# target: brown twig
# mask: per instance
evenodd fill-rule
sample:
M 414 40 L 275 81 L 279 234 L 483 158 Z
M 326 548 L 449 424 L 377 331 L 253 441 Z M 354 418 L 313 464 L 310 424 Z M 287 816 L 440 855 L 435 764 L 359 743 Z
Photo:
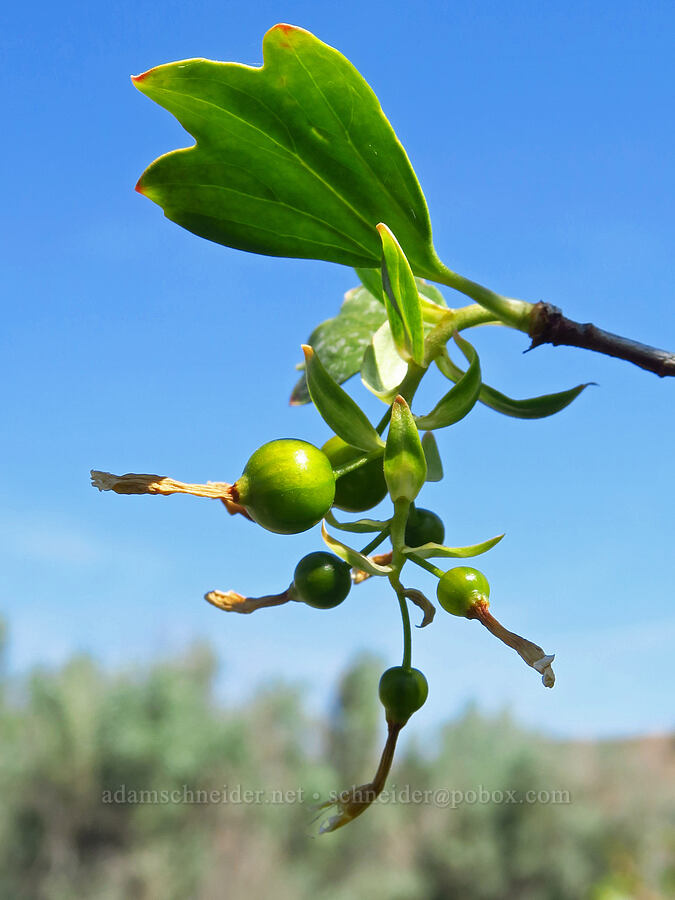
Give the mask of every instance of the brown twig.
M 661 377 L 675 376 L 675 353 L 653 347 L 603 330 L 590 323 L 579 323 L 565 317 L 559 308 L 548 303 L 541 302 L 534 305 L 529 333 L 533 341 L 527 352 L 543 344 L 574 346 L 594 351 L 630 362 Z

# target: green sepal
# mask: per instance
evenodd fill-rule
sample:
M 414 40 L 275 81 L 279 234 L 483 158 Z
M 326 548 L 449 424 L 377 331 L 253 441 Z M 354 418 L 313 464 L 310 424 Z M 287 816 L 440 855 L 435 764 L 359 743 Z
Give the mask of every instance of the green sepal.
M 424 356 L 424 334 L 421 304 L 415 279 L 409 263 L 395 236 L 386 224 L 381 223 L 376 227 L 382 242 L 382 281 L 384 292 L 385 304 L 393 338 L 398 351 L 405 361 L 412 359 L 421 366 Z
M 305 355 L 306 375 L 309 392 L 312 400 L 319 413 L 336 434 L 353 447 L 366 451 L 381 449 L 384 445 L 382 439 L 357 404 L 337 383 L 324 368 L 313 348 L 304 344 L 302 348 Z
M 429 543 L 413 548 L 407 547 L 403 549 L 404 554 L 417 556 L 423 559 L 434 558 L 466 558 L 480 555 L 490 550 L 503 539 L 504 533 L 478 544 L 464 547 L 457 547 L 453 548 L 433 543 Z
M 360 519 L 353 522 L 343 523 L 339 522 L 330 510 L 325 517 L 326 522 L 333 527 L 347 532 L 358 533 L 366 533 L 381 532 L 390 526 L 390 520 L 384 520 Z
M 361 367 L 361 381 L 367 389 L 385 403 L 390 404 L 398 394 L 400 386 L 408 371 L 408 364 L 402 359 L 397 350 L 393 339 L 389 322 L 385 321 L 375 333 L 363 356 Z
M 386 313 L 381 302 L 361 285 L 346 292 L 338 315 L 319 324 L 312 332 L 306 343 L 314 349 L 328 372 L 338 384 L 342 384 L 360 370 L 365 351 L 377 329 L 386 321 Z M 311 401 L 304 373 L 293 389 L 290 400 L 291 405 L 301 405 Z M 300 367 L 304 369 L 304 361 Z
M 352 266 L 378 267 L 382 250 L 374 227 L 385 220 L 396 233 L 418 275 L 434 278 L 444 271 L 433 249 L 430 220 L 425 200 L 409 160 L 370 86 L 343 55 L 302 28 L 280 23 L 264 34 L 262 68 L 195 58 L 158 66 L 132 80 L 138 89 L 173 114 L 196 141 L 196 145 L 160 156 L 141 176 L 137 189 L 163 208 L 165 216 L 199 236 L 236 248 L 269 255 L 321 259 Z
M 449 392 L 444 396 L 429 414 L 416 418 L 418 427 L 422 429 L 438 429 L 450 426 L 464 418 L 471 410 L 477 401 L 479 396 L 482 379 L 479 357 L 474 348 L 456 333 L 454 339 L 470 363 L 468 370 Z
M 443 476 L 443 467 L 437 443 L 433 432 L 427 431 L 422 438 L 422 444 L 427 466 L 427 472 L 426 481 L 431 482 L 437 482 L 442 480 Z
M 565 391 L 518 400 L 511 398 L 491 387 L 483 383 L 480 389 L 478 398 L 479 402 L 500 413 L 508 416 L 523 419 L 538 419 L 553 415 L 571 404 L 585 388 L 595 383 L 591 382 L 579 385 Z M 442 373 L 451 380 L 457 383 L 465 376 L 464 371 L 453 362 L 446 353 L 436 359 L 437 366 Z
M 392 566 L 382 566 L 375 563 L 368 557 L 338 540 L 327 533 L 325 522 L 322 522 L 322 538 L 332 552 L 353 567 L 364 571 L 373 576 L 382 576 L 389 575 L 392 570 Z
M 405 399 L 400 395 L 395 398 L 393 403 L 383 462 L 385 479 L 392 501 L 402 500 L 413 501 L 423 486 L 427 476 L 427 465 L 418 430 L 413 416 Z

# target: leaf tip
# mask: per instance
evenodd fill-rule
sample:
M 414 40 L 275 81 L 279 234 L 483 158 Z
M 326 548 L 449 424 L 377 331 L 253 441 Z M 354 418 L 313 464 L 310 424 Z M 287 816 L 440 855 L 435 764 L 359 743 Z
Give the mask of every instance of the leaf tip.
M 286 38 L 286 40 L 279 40 L 277 45 L 281 48 L 288 49 L 291 47 L 290 39 L 297 37 L 306 30 L 288 23 L 278 23 L 269 30 L 268 35 L 272 36 Z
M 290 24 L 284 23 L 277 23 L 271 30 L 277 30 L 285 34 L 301 30 L 296 26 Z
M 143 189 L 142 180 L 142 175 L 137 182 L 134 188 L 135 191 L 143 196 L 147 196 L 146 195 Z
M 305 359 L 305 363 L 309 364 L 313 358 L 315 354 L 313 349 L 310 345 L 302 344 L 301 346 Z
M 150 69 L 137 75 L 131 75 L 130 77 L 132 84 L 140 90 L 143 83 L 151 74 L 154 70 L 154 68 Z

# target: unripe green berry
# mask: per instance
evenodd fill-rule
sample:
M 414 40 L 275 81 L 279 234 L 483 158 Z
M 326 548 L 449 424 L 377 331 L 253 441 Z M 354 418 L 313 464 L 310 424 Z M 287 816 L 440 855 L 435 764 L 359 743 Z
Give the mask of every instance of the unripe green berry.
M 490 588 L 487 579 L 480 571 L 470 567 L 456 567 L 447 571 L 440 579 L 437 586 L 437 597 L 440 604 L 447 612 L 458 616 L 471 617 L 471 610 L 477 605 L 489 605 Z
M 423 673 L 418 669 L 399 666 L 390 668 L 382 674 L 379 684 L 379 697 L 385 709 L 387 721 L 393 724 L 404 725 L 413 713 L 422 707 L 428 697 L 428 683 Z
M 432 543 L 443 544 L 445 533 L 444 523 L 437 514 L 430 510 L 423 508 L 418 508 L 413 505 L 410 511 L 405 531 L 405 543 L 411 547 L 418 547 L 426 543 Z
M 315 608 L 328 609 L 339 605 L 348 595 L 352 583 L 349 565 L 333 554 L 323 551 L 317 551 L 304 556 L 297 565 L 294 574 L 293 590 L 298 599 Z
M 334 504 L 337 508 L 351 512 L 361 512 L 370 509 L 386 497 L 387 489 L 383 469 L 383 459 L 372 459 L 358 468 L 337 478 Z M 351 446 L 338 436 L 333 436 L 321 449 L 328 457 L 334 469 L 338 468 L 354 461 L 365 453 Z
M 242 475 L 232 487 L 233 499 L 245 507 L 252 519 L 266 529 L 277 533 L 292 534 L 305 531 L 321 520 L 331 508 L 335 492 L 335 481 L 330 461 L 322 451 L 308 442 L 292 439 L 279 439 L 264 444 L 249 458 Z

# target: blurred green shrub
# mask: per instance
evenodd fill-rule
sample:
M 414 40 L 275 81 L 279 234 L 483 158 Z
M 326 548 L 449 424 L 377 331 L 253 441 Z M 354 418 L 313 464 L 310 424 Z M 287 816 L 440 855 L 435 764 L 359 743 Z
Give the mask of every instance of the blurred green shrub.
M 324 745 L 319 747 L 300 692 L 284 684 L 260 694 L 244 709 L 223 709 L 214 699 L 215 660 L 209 648 L 197 645 L 175 660 L 157 662 L 145 671 L 109 674 L 86 657 L 77 657 L 57 671 L 36 670 L 16 680 L 0 675 L 0 899 L 5 900 L 71 900 L 75 898 L 165 900 L 214 897 L 337 900 L 342 898 L 502 900 L 610 900 L 673 896 L 675 847 L 673 780 L 675 747 L 667 738 L 620 743 L 558 743 L 521 730 L 506 716 L 486 718 L 473 708 L 445 727 L 429 746 L 405 745 L 382 801 L 387 806 L 337 834 L 313 840 L 310 805 L 368 773 L 377 757 L 381 724 L 376 688 L 382 663 L 369 658 L 358 659 L 341 680 L 333 708 L 323 727 Z M 521 800 L 527 791 L 568 792 L 569 802 L 491 802 L 510 790 Z M 464 803 L 455 798 L 442 805 L 445 790 L 465 793 Z

